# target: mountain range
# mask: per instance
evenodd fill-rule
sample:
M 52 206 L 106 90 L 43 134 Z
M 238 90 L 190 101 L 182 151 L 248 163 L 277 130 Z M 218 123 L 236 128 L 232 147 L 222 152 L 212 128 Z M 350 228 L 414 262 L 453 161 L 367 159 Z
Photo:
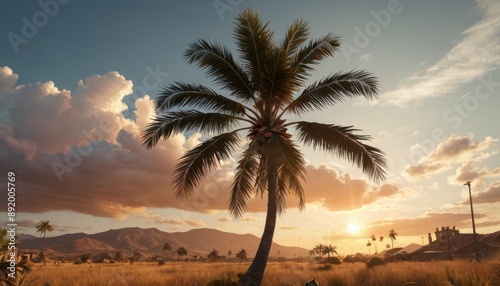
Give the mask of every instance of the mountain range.
M 104 232 L 92 234 L 77 233 L 45 238 L 45 245 L 47 256 L 57 257 L 68 256 L 73 256 L 90 253 L 94 254 L 106 252 L 111 253 L 121 252 L 125 255 L 132 255 L 133 251 L 140 252 L 145 258 L 157 255 L 163 255 L 163 246 L 168 242 L 174 251 L 180 247 L 186 248 L 189 257 L 196 255 L 206 257 L 214 248 L 222 255 L 226 255 L 229 249 L 234 254 L 241 249 L 245 249 L 249 257 L 254 256 L 261 238 L 251 234 L 235 234 L 207 228 L 193 229 L 186 232 L 175 232 L 171 233 L 152 228 L 145 229 L 137 227 L 132 228 L 112 229 Z M 285 246 L 273 243 L 270 256 L 296 257 L 307 256 L 309 252 L 306 248 Z M 23 251 L 32 251 L 39 254 L 42 246 L 42 238 L 26 235 L 21 238 L 18 248 Z

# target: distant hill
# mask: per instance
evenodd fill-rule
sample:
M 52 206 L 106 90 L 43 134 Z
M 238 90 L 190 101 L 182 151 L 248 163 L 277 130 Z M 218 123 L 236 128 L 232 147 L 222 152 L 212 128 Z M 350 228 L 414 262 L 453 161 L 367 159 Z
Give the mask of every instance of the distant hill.
M 187 249 L 189 258 L 195 255 L 207 256 L 213 249 L 218 250 L 220 255 L 227 255 L 227 250 L 232 250 L 233 255 L 242 248 L 246 250 L 250 257 L 254 255 L 260 241 L 259 237 L 249 234 L 235 234 L 207 228 L 189 230 L 191 231 L 169 233 L 153 228 L 146 229 L 135 227 L 134 228 L 112 229 L 104 232 L 93 234 L 78 233 L 46 238 L 45 245 L 48 255 L 58 255 L 70 256 L 91 253 L 95 254 L 104 252 L 111 253 L 122 252 L 126 255 L 131 255 L 134 250 L 148 256 L 163 255 L 163 246 L 168 242 L 174 250 L 182 246 Z M 285 257 L 308 256 L 308 250 L 303 248 L 284 246 L 273 243 L 270 255 L 275 257 L 279 250 L 280 255 Z M 42 238 L 26 236 L 20 242 L 19 246 L 20 250 L 39 252 L 42 245 Z

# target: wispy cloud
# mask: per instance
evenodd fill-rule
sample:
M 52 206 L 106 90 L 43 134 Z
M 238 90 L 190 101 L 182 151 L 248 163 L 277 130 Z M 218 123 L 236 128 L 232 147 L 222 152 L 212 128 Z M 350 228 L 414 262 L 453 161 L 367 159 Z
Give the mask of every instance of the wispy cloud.
M 280 226 L 279 229 L 284 230 L 296 230 L 302 228 L 299 226 Z
M 396 88 L 383 94 L 378 101 L 379 104 L 386 104 L 402 106 L 406 106 L 417 101 L 429 98 L 442 96 L 446 94 L 454 91 L 461 85 L 475 80 L 500 67 L 500 1 L 494 0 L 478 0 L 476 3 L 478 10 L 484 15 L 481 19 L 463 32 L 463 39 L 456 45 L 442 58 L 432 66 L 423 71 L 417 72 L 410 76 L 401 80 Z

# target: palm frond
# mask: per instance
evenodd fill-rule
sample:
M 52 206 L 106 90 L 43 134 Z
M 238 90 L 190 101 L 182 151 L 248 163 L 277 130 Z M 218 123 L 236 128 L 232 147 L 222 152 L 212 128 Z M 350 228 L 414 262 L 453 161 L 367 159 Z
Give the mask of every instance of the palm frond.
M 358 71 L 338 72 L 310 85 L 287 107 L 288 110 L 297 114 L 307 111 L 323 109 L 336 103 L 341 102 L 347 99 L 362 96 L 368 99 L 372 99 L 377 97 L 378 87 L 378 81 L 371 73 L 361 70 Z
M 226 113 L 226 114 L 241 115 L 245 113 L 245 105 L 221 95 L 209 88 L 202 85 L 196 85 L 179 82 L 175 82 L 164 89 L 156 100 L 156 108 L 157 112 L 167 111 L 172 109 L 175 107 L 184 107 L 188 106 L 203 109 Z
M 386 172 L 385 169 L 387 164 L 385 154 L 380 150 L 374 147 L 365 144 L 361 141 L 371 140 L 371 137 L 366 135 L 358 135 L 354 133 L 359 130 L 352 128 L 352 126 L 345 126 L 331 125 L 312 122 L 302 122 L 296 123 L 296 129 L 299 141 L 301 141 L 307 146 L 313 146 L 314 149 L 320 149 L 324 151 L 332 153 L 356 165 L 372 179 L 377 182 L 384 180 Z
M 199 144 L 199 145 L 185 153 L 175 167 L 173 175 L 173 181 L 175 196 L 179 198 L 186 198 L 191 195 L 200 179 L 204 177 L 206 173 L 216 168 L 221 162 L 230 158 L 233 152 L 237 150 L 239 146 L 240 140 L 237 132 L 231 132 L 215 136 L 208 140 Z
M 308 23 L 301 19 L 296 19 L 293 23 L 289 28 L 286 35 L 281 44 L 281 50 L 283 50 L 285 54 L 290 60 L 294 57 L 296 52 L 299 48 L 307 39 L 309 35 L 309 30 Z
M 296 70 L 296 82 L 300 84 L 304 83 L 312 70 L 314 70 L 312 66 L 318 64 L 322 60 L 329 56 L 333 56 L 338 49 L 340 45 L 340 37 L 332 33 L 328 33 L 328 34 L 318 39 L 310 40 L 306 45 L 301 47 L 296 53 L 295 59 L 293 65 Z
M 249 145 L 245 150 L 242 157 L 238 162 L 236 169 L 236 174 L 235 174 L 231 189 L 229 206 L 229 210 L 232 216 L 239 219 L 245 211 L 247 202 L 251 198 L 251 194 L 254 190 L 254 184 L 259 164 L 256 150 Z
M 278 186 L 276 196 L 277 214 L 281 215 L 285 213 L 287 205 L 286 203 L 287 187 L 285 182 L 279 178 L 278 181 Z
M 153 122 L 148 124 L 142 135 L 143 144 L 149 149 L 155 146 L 161 138 L 167 139 L 174 134 L 190 130 L 194 130 L 203 132 L 220 133 L 236 125 L 236 123 L 240 118 L 231 115 L 218 113 L 205 113 L 194 110 L 188 111 L 180 111 L 172 112 L 162 115 L 157 115 L 153 120 Z
M 257 90 L 260 88 L 260 81 L 263 67 L 266 63 L 268 51 L 274 46 L 273 42 L 273 33 L 268 28 L 269 22 L 263 24 L 258 13 L 249 9 L 245 9 L 240 13 L 236 19 L 236 25 L 233 33 L 237 49 L 244 64 L 246 73 L 250 75 L 250 80 L 254 85 Z
M 290 103 L 293 99 L 292 95 L 294 91 L 290 89 L 289 81 L 293 79 L 294 72 L 288 65 L 284 54 L 278 49 L 274 49 L 268 52 L 268 61 L 264 67 L 263 66 L 260 88 L 260 96 L 266 103 L 267 110 L 278 110 L 286 103 Z
M 305 169 L 305 161 L 303 155 L 295 144 L 290 140 L 281 136 L 273 135 L 269 137 L 264 149 L 264 156 L 267 161 L 266 164 L 269 166 L 274 166 L 278 172 L 278 180 L 285 186 L 286 190 L 296 195 L 301 199 L 303 195 L 303 190 L 299 180 L 297 179 L 301 178 L 304 179 Z M 299 208 L 303 208 L 303 203 L 300 203 Z
M 200 67 L 205 70 L 207 74 L 215 83 L 220 84 L 223 89 L 231 91 L 233 95 L 246 101 L 254 100 L 254 90 L 248 76 L 243 69 L 234 59 L 228 48 L 200 39 L 190 44 L 184 55 L 185 58 L 190 64 L 195 63 Z
M 267 165 L 265 157 L 261 156 L 260 157 L 257 173 L 255 180 L 255 183 L 254 187 L 256 191 L 256 195 L 260 194 L 262 198 L 264 196 L 263 195 L 267 189 L 268 180 L 267 171 Z
M 299 210 L 303 210 L 305 207 L 305 193 L 300 180 L 301 179 L 305 182 L 304 174 L 302 173 L 298 175 L 283 168 L 282 169 L 279 176 L 279 183 L 281 188 L 282 186 L 284 197 L 287 194 L 291 194 L 296 196 L 299 200 L 299 204 L 298 206 Z M 284 208 L 287 206 L 285 205 L 282 207 Z

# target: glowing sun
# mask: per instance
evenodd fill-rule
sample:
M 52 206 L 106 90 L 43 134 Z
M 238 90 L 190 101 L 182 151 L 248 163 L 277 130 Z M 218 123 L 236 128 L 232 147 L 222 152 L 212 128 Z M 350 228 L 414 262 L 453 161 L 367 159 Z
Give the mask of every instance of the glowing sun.
M 360 227 L 358 225 L 354 224 L 353 225 L 352 223 L 347 225 L 347 231 L 351 234 L 355 234 L 359 231 Z

